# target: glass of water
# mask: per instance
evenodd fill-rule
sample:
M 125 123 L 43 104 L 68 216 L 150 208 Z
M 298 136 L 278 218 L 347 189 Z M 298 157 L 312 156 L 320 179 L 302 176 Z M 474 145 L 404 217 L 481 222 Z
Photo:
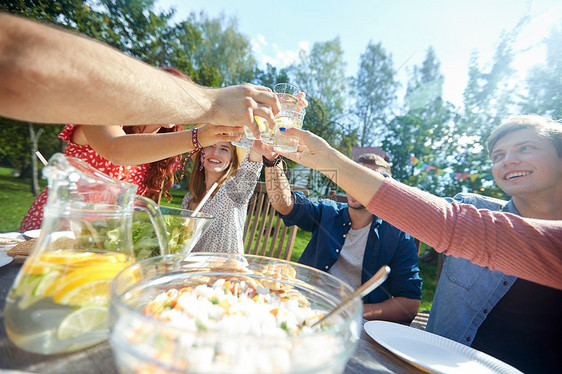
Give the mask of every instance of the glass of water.
M 255 119 L 259 127 L 260 135 L 260 139 L 262 143 L 268 144 L 272 144 L 273 129 L 272 131 L 269 127 L 269 124 L 266 119 L 258 116 L 254 116 Z M 253 141 L 258 140 L 246 125 L 244 128 L 244 138 L 249 141 Z
M 292 110 L 283 110 L 279 112 L 275 118 L 275 130 L 273 138 L 273 149 L 277 151 L 288 152 L 296 152 L 299 144 L 299 138 L 295 136 L 288 136 L 279 130 L 281 128 L 302 128 L 304 118 L 306 111 L 300 107 L 298 111 Z
M 281 111 L 296 111 L 298 108 L 299 100 L 297 96 L 301 91 L 299 87 L 295 85 L 288 83 L 279 83 L 274 86 L 273 91 L 276 95 L 281 105 Z

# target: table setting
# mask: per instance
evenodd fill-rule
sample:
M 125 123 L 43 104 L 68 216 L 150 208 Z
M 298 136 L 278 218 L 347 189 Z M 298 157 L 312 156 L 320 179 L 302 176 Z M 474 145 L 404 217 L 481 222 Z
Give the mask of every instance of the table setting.
M 425 331 L 395 323 L 380 321 L 365 321 L 362 316 L 362 293 L 330 274 L 293 262 L 260 256 L 219 253 L 189 253 L 212 218 L 195 211 L 161 209 L 151 201 L 135 195 L 135 187 L 97 172 L 81 160 L 53 156 L 45 170 L 51 189 L 41 231 L 0 233 L 0 358 L 0 372 L 10 369 L 36 373 L 274 373 L 486 373 L 520 373 L 513 368 L 487 355 Z M 376 288 L 391 270 L 387 267 L 365 284 Z M 151 240 L 141 244 L 134 237 Z M 142 234 L 135 235 L 135 226 Z

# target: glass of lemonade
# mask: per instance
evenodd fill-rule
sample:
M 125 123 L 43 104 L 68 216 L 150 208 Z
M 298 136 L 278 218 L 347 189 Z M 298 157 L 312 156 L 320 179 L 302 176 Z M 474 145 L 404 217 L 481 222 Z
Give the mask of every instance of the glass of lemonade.
M 302 128 L 304 117 L 306 112 L 303 108 L 298 111 L 280 111 L 275 118 L 276 125 L 275 126 L 275 131 L 273 139 L 273 149 L 277 151 L 288 152 L 296 152 L 299 144 L 299 138 L 294 136 L 288 136 L 279 130 L 281 128 Z
M 281 105 L 280 111 L 296 111 L 298 108 L 299 99 L 298 99 L 297 95 L 301 92 L 299 87 L 295 85 L 288 83 L 279 83 L 274 86 L 273 91 L 276 95 Z
M 58 154 L 52 157 L 44 171 L 49 180 L 49 194 L 40 235 L 31 254 L 24 263 L 6 299 L 4 314 L 5 327 L 10 340 L 21 349 L 40 354 L 51 354 L 75 351 L 107 340 L 109 333 L 108 312 L 111 282 L 119 272 L 134 261 L 131 228 L 134 209 L 143 209 L 151 216 L 163 254 L 168 254 L 165 226 L 160 211 L 152 200 L 135 195 L 136 186 L 109 177 L 80 160 Z
M 269 124 L 267 120 L 263 118 L 258 116 L 254 116 L 259 128 L 260 134 L 260 141 L 266 144 L 272 144 L 273 130 L 269 129 Z M 244 134 L 244 139 L 251 141 L 253 146 L 253 141 L 258 140 L 246 125 L 244 128 L 245 133 Z M 237 144 L 232 143 L 236 146 Z

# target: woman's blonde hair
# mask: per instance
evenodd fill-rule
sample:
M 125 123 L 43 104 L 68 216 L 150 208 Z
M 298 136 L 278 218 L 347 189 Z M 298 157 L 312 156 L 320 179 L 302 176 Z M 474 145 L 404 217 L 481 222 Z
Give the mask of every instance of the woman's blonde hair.
M 201 166 L 201 152 L 199 152 L 194 155 L 193 160 L 194 161 L 191 176 L 190 178 L 189 191 L 192 197 L 189 203 L 189 209 L 194 209 L 198 203 L 202 200 L 207 190 L 205 176 L 205 170 Z M 231 154 L 231 160 L 228 167 L 218 181 L 218 189 L 217 187 L 211 196 L 214 196 L 219 189 L 227 180 L 236 175 L 240 165 L 241 161 L 236 151 L 236 147 L 230 144 Z

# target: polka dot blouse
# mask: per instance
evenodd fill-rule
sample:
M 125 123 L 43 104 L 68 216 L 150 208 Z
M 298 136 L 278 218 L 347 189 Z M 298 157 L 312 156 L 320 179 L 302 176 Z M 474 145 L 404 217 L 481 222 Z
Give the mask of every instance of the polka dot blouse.
M 237 174 L 228 180 L 221 186 L 213 197 L 206 202 L 201 211 L 216 217 L 214 219 L 193 249 L 194 252 L 217 252 L 244 253 L 243 238 L 243 230 L 247 212 L 248 203 L 254 192 L 262 167 L 263 162 L 250 162 L 247 156 L 241 164 Z M 182 207 L 186 210 L 192 195 L 188 194 L 183 198 Z

